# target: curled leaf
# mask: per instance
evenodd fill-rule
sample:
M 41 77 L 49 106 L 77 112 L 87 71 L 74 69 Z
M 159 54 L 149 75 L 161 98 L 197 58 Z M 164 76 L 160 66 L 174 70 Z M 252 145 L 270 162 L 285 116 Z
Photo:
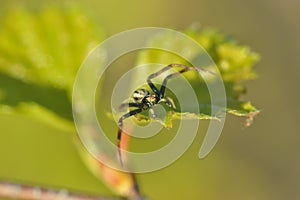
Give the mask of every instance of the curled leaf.
M 87 167 L 93 174 L 93 175 L 101 180 L 103 180 L 106 185 L 116 193 L 122 196 L 127 197 L 133 199 L 138 199 L 139 197 L 139 192 L 137 186 L 137 185 L 134 174 L 119 171 L 111 168 L 100 162 L 96 159 L 89 153 L 87 152 L 78 140 L 75 141 L 75 142 L 80 155 L 82 159 Z M 109 155 L 104 160 L 110 159 Z M 106 155 L 100 155 L 103 159 Z

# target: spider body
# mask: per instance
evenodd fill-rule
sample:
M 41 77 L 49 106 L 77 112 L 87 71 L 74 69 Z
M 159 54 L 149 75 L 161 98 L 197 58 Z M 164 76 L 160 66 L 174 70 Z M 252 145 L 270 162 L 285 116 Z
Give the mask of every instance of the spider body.
M 176 107 L 172 99 L 166 96 L 165 95 L 165 90 L 168 80 L 190 70 L 199 72 L 202 71 L 207 71 L 202 68 L 198 68 L 181 64 L 171 64 L 154 73 L 147 77 L 147 82 L 152 91 L 152 93 L 145 89 L 139 89 L 134 91 L 128 103 L 123 103 L 120 107 L 126 106 L 136 109 L 132 109 L 127 113 L 120 117 L 118 123 L 117 146 L 118 155 L 120 160 L 121 164 L 123 164 L 121 155 L 121 151 L 120 147 L 122 132 L 123 124 L 123 120 L 130 117 L 142 112 L 142 111 L 149 110 L 153 118 L 157 117 L 151 108 L 157 104 L 164 103 L 169 107 L 176 108 Z M 160 88 L 156 87 L 151 80 L 152 79 L 158 76 L 164 72 L 170 69 L 175 67 L 182 68 L 178 71 L 170 74 L 165 77 Z
M 148 90 L 144 89 L 139 89 L 135 91 L 134 92 L 132 96 L 133 101 L 131 102 L 138 104 L 139 106 L 137 107 L 141 107 L 144 110 L 146 110 L 152 107 L 156 104 L 158 103 L 159 99 L 157 95 L 153 93 L 151 95 L 150 92 Z
M 167 106 L 172 107 L 172 106 L 175 107 L 175 106 L 172 101 L 169 97 L 163 98 L 163 96 L 157 94 L 153 92 L 154 93 L 150 93 L 148 90 L 144 89 L 137 89 L 139 90 L 135 90 L 132 96 L 131 101 L 127 104 L 131 107 L 138 107 L 142 109 L 142 110 L 146 110 L 150 109 L 157 104 L 164 102 Z M 167 98 L 169 99 L 166 99 Z

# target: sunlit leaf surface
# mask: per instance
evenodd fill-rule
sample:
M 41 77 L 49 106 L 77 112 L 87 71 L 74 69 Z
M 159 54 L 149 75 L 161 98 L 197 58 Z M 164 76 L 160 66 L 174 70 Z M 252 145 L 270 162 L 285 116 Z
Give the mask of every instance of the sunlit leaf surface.
M 101 31 L 95 22 L 88 17 L 88 13 L 75 6 L 70 6 L 65 8 L 53 7 L 49 7 L 39 10 L 33 10 L 22 8 L 16 8 L 7 13 L 4 17 L 0 32 L 0 111 L 8 113 L 11 112 L 27 114 L 32 112 L 32 105 L 35 104 L 42 107 L 52 113 L 63 120 L 72 120 L 71 99 L 72 89 L 76 74 L 84 58 L 92 48 L 96 46 L 103 38 Z M 54 119 L 55 117 L 48 118 L 44 116 L 46 112 L 36 112 L 32 115 L 50 124 L 57 124 Z

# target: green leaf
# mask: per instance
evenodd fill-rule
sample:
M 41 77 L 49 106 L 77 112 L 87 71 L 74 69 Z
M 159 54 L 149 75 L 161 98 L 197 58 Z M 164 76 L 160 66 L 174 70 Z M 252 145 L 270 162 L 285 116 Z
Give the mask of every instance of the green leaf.
M 215 30 L 209 28 L 199 31 L 187 30 L 185 33 L 200 44 L 209 54 L 216 64 L 222 76 L 226 92 L 227 104 L 226 112 L 238 116 L 247 117 L 246 125 L 250 125 L 255 115 L 260 112 L 252 105 L 250 101 L 240 101 L 241 97 L 246 93 L 246 88 L 243 81 L 255 79 L 256 75 L 252 67 L 259 61 L 259 55 L 246 46 L 238 45 L 236 41 L 229 37 Z M 140 51 L 137 61 L 137 65 L 140 65 L 150 63 L 159 63 L 167 65 L 173 63 L 180 63 L 190 65 L 190 64 L 187 60 L 197 59 L 197 51 L 191 48 L 172 34 L 161 34 L 152 39 L 149 43 L 158 46 L 158 45 L 163 49 L 177 49 L 182 57 L 163 50 L 152 49 Z M 188 72 L 183 74 L 190 82 L 197 95 L 198 103 L 193 105 L 195 107 L 199 106 L 201 112 L 194 112 L 193 109 L 189 110 L 169 110 L 165 118 L 160 120 L 165 127 L 171 127 L 172 125 L 171 121 L 179 116 L 190 119 L 198 118 L 199 119 L 218 119 L 222 116 L 212 116 L 211 111 L 211 107 L 216 105 L 211 105 L 210 96 L 205 83 L 203 80 L 199 80 L 198 76 L 193 72 Z M 144 70 L 143 74 L 138 74 L 135 76 L 145 77 L 146 72 Z M 177 80 L 172 80 L 170 84 L 176 84 Z M 176 87 L 180 87 L 180 83 L 178 83 Z M 171 95 L 172 99 L 177 97 Z M 206 69 L 210 70 L 210 65 Z M 158 80 L 162 81 L 161 76 Z M 150 119 L 147 114 L 146 118 Z M 148 73 L 153 73 L 153 71 Z
M 1 22 L 0 37 L 0 100 L 1 112 L 17 113 L 21 114 L 30 113 L 33 107 L 40 109 L 34 109 L 36 115 L 43 121 L 55 124 L 52 117 L 42 117 L 46 113 L 61 119 L 61 123 L 72 121 L 72 114 L 71 101 L 73 85 L 77 72 L 84 58 L 92 48 L 93 48 L 103 39 L 103 35 L 97 24 L 89 17 L 89 13 L 75 5 L 70 4 L 66 7 L 49 6 L 38 10 L 32 10 L 28 8 L 20 7 L 15 8 L 7 12 Z
M 99 43 L 101 35 L 95 23 L 88 19 L 85 13 L 76 8 L 65 9 L 54 7 L 48 7 L 48 8 L 34 12 L 20 8 L 10 11 L 4 19 L 2 30 L 0 33 L 0 70 L 9 75 L 28 82 L 52 86 L 57 88 L 66 89 L 70 94 L 76 74 L 76 73 L 83 59 L 89 51 Z
M 70 130 L 70 128 L 74 129 L 72 121 L 72 108 L 66 91 L 64 90 L 42 85 L 37 85 L 29 83 L 24 82 L 20 80 L 4 75 L 0 73 L 0 113 L 11 114 L 17 114 L 43 121 L 51 125 L 61 129 L 66 129 Z

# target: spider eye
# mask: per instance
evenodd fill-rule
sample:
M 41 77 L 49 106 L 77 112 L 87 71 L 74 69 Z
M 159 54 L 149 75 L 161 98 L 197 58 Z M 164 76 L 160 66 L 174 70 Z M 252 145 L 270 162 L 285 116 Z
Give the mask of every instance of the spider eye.
M 138 97 L 134 97 L 134 100 L 137 101 L 140 99 Z

